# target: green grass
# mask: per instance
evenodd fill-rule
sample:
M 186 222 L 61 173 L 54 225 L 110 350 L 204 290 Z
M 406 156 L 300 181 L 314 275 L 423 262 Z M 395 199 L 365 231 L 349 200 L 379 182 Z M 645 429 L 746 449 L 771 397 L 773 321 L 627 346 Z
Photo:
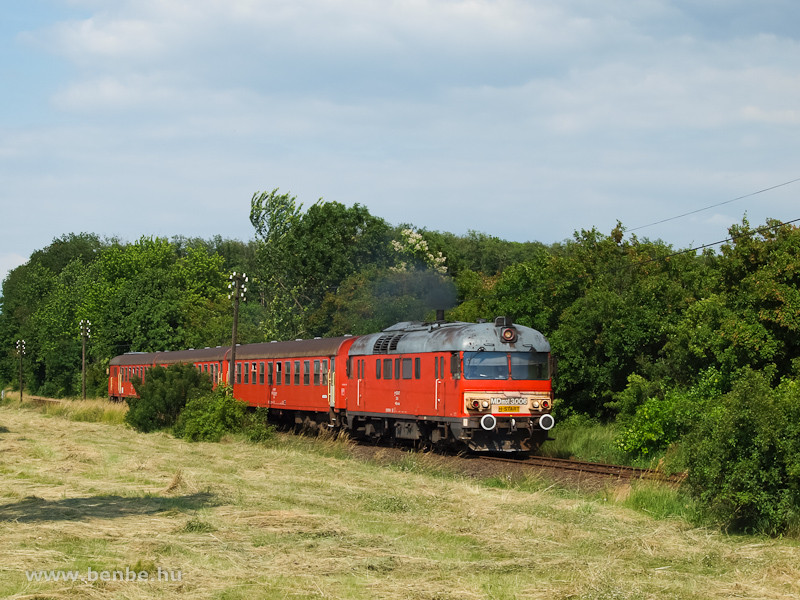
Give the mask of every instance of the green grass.
M 642 458 L 636 458 L 629 455 L 616 446 L 615 441 L 620 429 L 613 423 L 600 423 L 592 420 L 580 418 L 573 418 L 557 423 L 549 434 L 550 440 L 544 443 L 538 453 L 542 456 L 581 460 L 592 462 L 626 465 L 644 468 L 656 468 L 663 455 Z
M 633 483 L 629 494 L 621 501 L 621 505 L 650 515 L 657 519 L 666 519 L 677 518 L 693 523 L 700 523 L 702 518 L 700 510 L 695 500 L 680 488 L 668 486 L 646 481 L 641 481 Z
M 536 476 L 500 476 L 479 482 L 456 473 L 437 455 L 408 453 L 396 461 L 358 460 L 349 440 L 281 435 L 265 446 L 234 437 L 221 444 L 185 442 L 162 433 L 139 434 L 126 427 L 54 418 L 37 410 L 0 409 L 0 537 L 0 598 L 122 598 L 133 600 L 178 597 L 189 599 L 251 598 L 452 599 L 493 598 L 622 599 L 685 598 L 692 600 L 738 597 L 797 597 L 800 593 L 800 545 L 797 541 L 728 535 L 692 524 L 692 505 L 677 491 L 659 485 L 610 483 L 607 488 L 586 495 Z M 96 570 L 182 570 L 181 583 L 27 583 L 25 570 L 89 568 Z

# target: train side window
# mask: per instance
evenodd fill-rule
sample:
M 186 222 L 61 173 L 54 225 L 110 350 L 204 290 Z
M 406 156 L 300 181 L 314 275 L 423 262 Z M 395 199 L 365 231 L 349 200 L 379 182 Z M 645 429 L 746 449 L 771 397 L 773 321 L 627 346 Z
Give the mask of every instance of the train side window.
M 251 384 L 257 384 L 257 378 L 258 374 L 257 363 L 254 361 L 251 366 Z M 263 376 L 262 379 L 263 381 Z
M 273 367 L 273 363 L 268 361 L 267 366 L 267 382 L 269 386 L 273 385 L 274 378 Z
M 291 362 L 289 361 L 285 361 L 284 366 L 284 374 L 285 378 L 284 381 L 285 385 L 290 385 L 291 383 Z
M 322 363 L 322 385 L 327 385 L 328 383 L 328 360 L 323 360 Z M 331 368 L 333 365 L 333 361 L 331 361 Z
M 310 384 L 310 361 L 306 360 L 307 361 L 303 361 L 303 384 L 307 386 Z
M 445 375 L 445 373 L 444 356 L 439 358 L 441 379 L 444 379 Z
M 245 384 L 249 384 L 249 375 L 250 363 L 246 362 L 245 361 L 243 369 L 244 373 L 244 382 Z
M 259 384 L 263 385 L 265 381 L 265 364 L 263 361 L 259 363 Z
M 314 367 L 313 376 L 314 385 L 320 385 L 320 361 L 318 360 L 314 360 L 314 362 L 313 369 Z
M 402 379 L 412 379 L 412 374 L 413 370 L 412 365 L 412 358 L 402 358 Z
M 451 355 L 450 370 L 455 379 L 459 379 L 461 375 L 461 361 L 458 352 L 453 352 Z
M 438 357 L 434 357 L 435 375 L 435 379 L 439 379 L 439 362 Z
M 241 363 L 236 363 L 235 368 L 235 383 L 240 384 L 242 379 L 241 367 L 242 367 Z
M 377 359 L 376 362 L 376 379 L 380 379 L 381 377 L 381 359 Z
M 276 373 L 276 385 L 282 385 L 283 382 L 282 377 L 282 364 L 280 361 L 276 361 L 275 365 Z
M 294 385 L 300 386 L 300 361 L 294 361 Z
M 401 373 L 400 369 L 401 359 L 397 357 L 394 361 L 394 378 L 396 379 L 400 379 Z
M 388 380 L 392 379 L 392 359 L 383 359 L 383 378 Z
M 415 360 L 415 377 L 416 379 L 420 379 L 421 375 L 421 361 L 419 357 L 417 357 L 413 360 Z

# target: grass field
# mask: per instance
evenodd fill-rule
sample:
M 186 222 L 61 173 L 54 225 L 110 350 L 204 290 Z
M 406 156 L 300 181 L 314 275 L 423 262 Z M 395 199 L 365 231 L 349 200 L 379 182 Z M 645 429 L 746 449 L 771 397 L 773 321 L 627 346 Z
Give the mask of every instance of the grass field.
M 535 479 L 508 486 L 466 478 L 414 459 L 388 466 L 353 458 L 348 443 L 282 436 L 266 448 L 235 439 L 219 444 L 189 444 L 162 433 L 142 435 L 118 424 L 113 405 L 50 407 L 44 412 L 19 408 L 12 401 L 0 409 L 0 598 L 207 598 L 230 599 L 273 598 L 499 599 L 788 598 L 800 597 L 800 544 L 794 541 L 724 535 L 674 518 L 658 519 L 657 489 L 636 497 L 653 499 L 653 504 L 628 509 L 630 490 L 611 488 L 587 497 Z M 74 572 L 77 581 L 35 581 L 52 571 Z M 95 417 L 75 418 L 78 413 L 93 410 Z

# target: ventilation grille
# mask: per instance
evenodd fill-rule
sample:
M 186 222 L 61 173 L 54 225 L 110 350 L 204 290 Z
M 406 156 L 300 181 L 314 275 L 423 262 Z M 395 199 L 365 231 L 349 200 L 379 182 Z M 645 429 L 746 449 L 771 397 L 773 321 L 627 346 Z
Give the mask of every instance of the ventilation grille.
M 373 354 L 387 354 L 396 351 L 398 343 L 404 334 L 389 334 L 380 336 L 376 341 L 373 348 Z

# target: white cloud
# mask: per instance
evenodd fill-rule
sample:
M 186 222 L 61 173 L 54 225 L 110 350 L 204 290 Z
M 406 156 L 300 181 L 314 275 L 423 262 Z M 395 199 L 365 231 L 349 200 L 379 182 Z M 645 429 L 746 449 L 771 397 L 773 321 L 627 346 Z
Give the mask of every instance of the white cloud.
M 796 144 L 800 91 L 799 41 L 745 2 L 723 11 L 717 2 L 590 0 L 392 0 L 377 3 L 364 0 L 81 0 L 85 18 L 61 22 L 25 36 L 67 61 L 73 70 L 70 79 L 50 98 L 53 111 L 34 126 L 0 132 L 4 204 L 39 200 L 53 220 L 45 240 L 77 228 L 138 238 L 137 232 L 250 235 L 246 204 L 255 189 L 289 189 L 307 204 L 320 196 L 349 203 L 360 202 L 388 220 L 462 232 L 473 228 L 519 239 L 554 241 L 593 224 L 608 231 L 619 217 L 627 226 L 647 223 L 792 178 L 799 157 Z M 686 239 L 703 240 L 708 227 L 720 225 L 724 217 L 686 222 L 684 228 L 653 228 L 654 234 L 679 244 Z M 235 204 L 236 223 L 203 216 L 196 207 Z M 775 215 L 792 203 L 775 195 Z M 147 211 L 163 215 L 154 232 Z M 84 226 L 73 207 L 95 220 Z

